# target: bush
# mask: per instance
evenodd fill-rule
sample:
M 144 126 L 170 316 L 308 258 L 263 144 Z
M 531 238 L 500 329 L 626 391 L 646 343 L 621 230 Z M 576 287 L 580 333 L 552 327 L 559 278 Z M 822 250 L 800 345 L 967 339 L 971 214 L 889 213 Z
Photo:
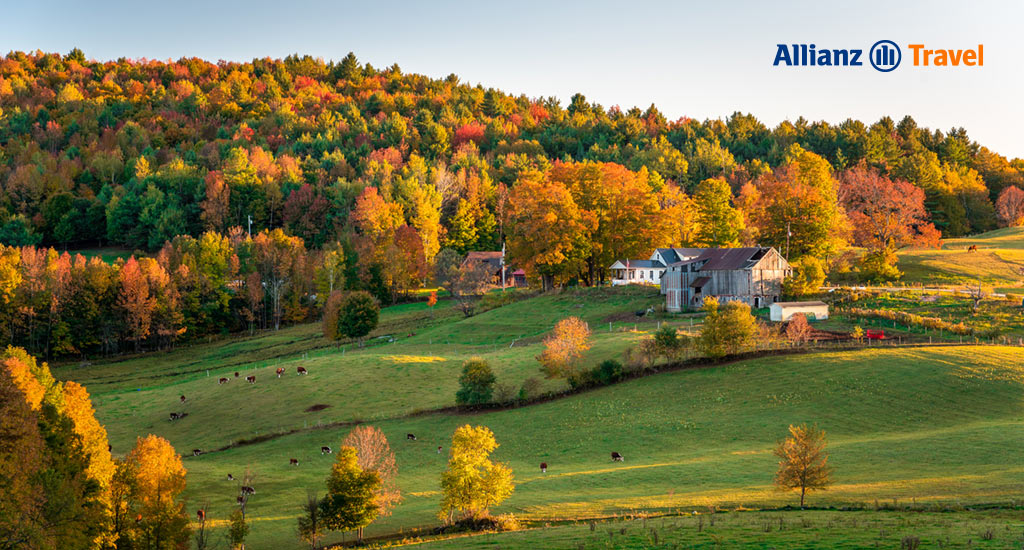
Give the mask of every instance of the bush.
M 785 279 L 783 283 L 783 293 L 790 297 L 799 297 L 818 293 L 825 279 L 825 274 L 822 262 L 814 257 L 806 256 L 792 263 L 793 274 Z
M 456 394 L 456 404 L 461 405 L 476 405 L 490 402 L 492 397 L 496 378 L 487 362 L 480 358 L 471 358 L 464 363 L 462 374 L 459 379 L 460 388 Z
M 530 401 L 540 396 L 542 383 L 537 377 L 528 377 L 523 383 L 519 391 L 519 401 Z
M 357 339 L 366 336 L 377 326 L 379 319 L 379 302 L 365 290 L 346 293 L 336 292 L 330 296 L 325 307 L 323 322 L 323 330 L 325 337 L 334 340 L 339 340 L 344 337 Z
M 611 358 L 600 363 L 594 370 L 594 379 L 601 384 L 606 385 L 613 383 L 619 380 L 623 377 L 623 367 L 621 363 Z
M 886 247 L 886 248 L 868 252 L 861 258 L 860 265 L 860 278 L 866 282 L 882 282 L 895 281 L 902 277 L 903 273 L 897 268 L 898 258 L 893 247 Z
M 749 306 L 741 302 L 733 301 L 720 308 L 717 301 L 713 298 L 705 298 L 704 309 L 707 313 L 700 336 L 697 342 L 700 350 L 709 357 L 716 358 L 722 357 L 727 354 L 740 352 L 750 345 L 757 332 L 757 322 L 751 314 Z
M 494 401 L 501 404 L 512 403 L 519 397 L 519 390 L 512 383 L 497 383 L 494 388 Z

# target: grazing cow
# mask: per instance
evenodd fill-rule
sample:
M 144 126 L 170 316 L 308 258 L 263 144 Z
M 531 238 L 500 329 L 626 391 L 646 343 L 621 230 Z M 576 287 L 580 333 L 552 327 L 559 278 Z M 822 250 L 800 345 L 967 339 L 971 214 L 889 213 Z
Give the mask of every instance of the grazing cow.
M 619 453 L 615 451 L 611 452 L 611 457 L 614 463 L 615 462 L 624 462 L 624 457 Z
M 308 373 L 307 369 L 305 367 L 299 366 L 297 368 L 297 374 L 300 375 L 307 375 Z
M 276 370 L 276 374 L 278 378 L 282 378 L 280 377 L 284 374 L 285 370 L 283 367 L 278 367 Z
M 407 433 L 407 440 L 416 441 L 417 439 L 415 435 L 411 433 Z
M 108 452 L 111 452 L 112 450 L 112 445 L 108 444 Z
M 293 466 L 297 466 L 298 464 L 298 459 L 294 458 L 290 458 L 289 464 Z
M 242 495 L 253 495 L 255 494 L 255 490 L 253 487 L 249 486 L 243 486 L 242 485 L 241 490 Z
M 200 456 L 202 453 L 201 449 L 195 448 L 197 449 L 193 449 L 192 452 L 193 456 Z
M 331 447 L 327 446 L 323 446 L 322 445 L 321 450 L 322 455 L 325 454 L 330 454 L 333 452 L 332 451 Z
M 227 479 L 230 481 L 234 481 L 234 479 L 235 479 L 231 473 L 228 473 L 227 475 Z
M 442 452 L 442 446 L 438 446 L 437 451 L 438 454 L 441 454 Z
M 205 520 L 205 512 L 203 509 L 199 509 L 196 514 L 197 516 L 197 521 L 202 522 Z
M 540 468 L 542 473 L 546 473 L 547 468 L 547 464 L 546 462 L 542 462 L 541 464 L 540 462 Z
M 169 416 L 171 421 L 178 420 L 180 417 L 181 416 L 177 413 L 172 412 Z
M 251 384 L 255 384 L 256 379 L 257 378 L 253 375 L 246 377 L 246 381 Z
M 220 377 L 218 383 L 220 385 L 222 385 L 228 382 L 229 380 L 228 378 Z
M 977 245 L 970 245 L 968 248 L 968 252 L 977 252 L 978 250 L 978 249 Z
M 182 395 L 180 397 L 180 402 L 183 403 L 186 401 L 186 396 Z
M 245 500 L 243 496 L 239 496 L 237 497 L 236 498 L 236 502 L 239 504 L 244 504 Z
M 234 371 L 234 376 L 235 378 L 239 378 L 240 374 L 240 373 L 236 371 L 235 373 Z

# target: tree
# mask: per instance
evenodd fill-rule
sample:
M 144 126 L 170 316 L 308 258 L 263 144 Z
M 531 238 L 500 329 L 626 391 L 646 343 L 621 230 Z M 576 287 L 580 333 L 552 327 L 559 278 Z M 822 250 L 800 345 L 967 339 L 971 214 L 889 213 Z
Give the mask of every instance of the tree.
M 463 262 L 448 282 L 449 291 L 452 296 L 465 316 L 469 317 L 473 314 L 476 301 L 493 286 L 494 274 L 489 264 L 482 262 Z
M 242 510 L 237 509 L 232 512 L 226 533 L 230 546 L 234 550 L 245 550 L 245 541 L 250 531 L 250 527 L 246 521 L 245 516 Z
M 442 499 L 439 515 L 441 519 L 451 523 L 455 513 L 460 512 L 464 518 L 479 519 L 486 516 L 490 507 L 499 504 L 508 498 L 514 490 L 514 481 L 511 469 L 504 464 L 492 462 L 488 457 L 498 446 L 492 431 L 486 427 L 465 425 L 456 429 L 453 435 L 448 465 L 441 478 Z
M 792 316 L 786 326 L 785 335 L 792 341 L 798 343 L 805 343 L 809 338 L 812 330 L 804 314 L 800 313 Z
M 741 212 L 731 206 L 730 201 L 732 196 L 729 184 L 721 179 L 706 179 L 698 185 L 693 197 L 695 207 L 696 241 L 695 246 L 704 247 L 736 247 L 739 243 L 739 238 L 744 228 L 743 216 Z
M 721 308 L 716 298 L 709 297 L 704 299 L 703 309 L 706 314 L 700 335 L 697 340 L 698 348 L 708 357 L 719 358 L 732 353 L 738 353 L 750 345 L 757 331 L 756 320 L 752 317 L 749 305 L 736 301 L 731 301 Z
M 791 265 L 794 273 L 783 280 L 783 293 L 790 297 L 800 297 L 818 293 L 825 280 L 825 271 L 822 261 L 812 256 L 806 256 L 795 261 Z
M 279 330 L 283 309 L 282 301 L 288 286 L 293 284 L 304 275 L 303 266 L 305 250 L 300 238 L 287 236 L 280 228 L 272 231 L 262 231 L 252 241 L 253 260 L 271 301 L 271 311 L 274 323 L 274 330 Z
M 850 220 L 854 244 L 876 250 L 889 246 L 899 248 L 912 244 L 932 244 L 927 242 L 936 229 L 928 220 L 928 215 L 925 205 L 925 191 L 906 181 L 898 179 L 894 181 L 862 163 L 856 167 L 838 174 L 838 194 Z
M 337 340 L 343 337 L 349 338 L 360 339 L 369 334 L 377 325 L 379 318 L 379 306 L 377 300 L 366 291 L 354 291 L 339 296 L 335 301 L 329 302 L 328 306 L 331 313 L 325 313 L 325 333 L 330 339 Z M 337 319 L 331 326 L 326 324 L 331 319 Z
M 491 401 L 496 378 L 488 363 L 479 357 L 475 357 L 464 362 L 462 373 L 459 379 L 460 388 L 456 394 L 456 404 L 461 405 L 475 405 L 487 403 Z
M 549 336 L 544 340 L 545 350 L 536 358 L 541 362 L 545 375 L 550 378 L 565 378 L 572 381 L 579 375 L 578 368 L 578 362 L 583 353 L 590 348 L 589 339 L 591 333 L 588 324 L 578 317 L 568 317 L 558 322 Z
M 155 302 L 151 296 L 148 282 L 138 263 L 133 256 L 127 260 L 120 270 L 120 290 L 117 304 L 122 313 L 127 331 L 128 339 L 134 342 L 136 351 L 139 351 L 142 341 L 149 335 Z
M 433 312 L 436 305 L 438 301 L 437 294 L 436 290 L 432 290 L 428 296 L 427 305 L 430 312 L 432 318 L 433 316 Z
M 186 486 L 185 476 L 186 472 L 180 457 L 167 440 L 155 435 L 137 438 L 136 444 L 126 458 L 124 468 L 133 474 L 130 484 L 132 489 L 127 495 L 126 509 L 140 517 L 128 530 L 130 539 L 135 548 L 150 550 L 176 550 L 187 543 L 190 535 L 189 521 L 183 502 L 180 497 Z
M 996 210 L 1001 223 L 1005 226 L 1012 227 L 1024 225 L 1024 192 L 1018 186 L 1008 186 L 1000 193 L 996 202 Z
M 398 469 L 394 453 L 391 449 L 388 441 L 381 429 L 371 426 L 358 426 L 351 431 L 342 442 L 343 446 L 353 447 L 357 452 L 359 467 L 365 471 L 377 472 L 381 483 L 376 496 L 376 501 L 379 516 L 388 516 L 394 507 L 403 500 L 397 482 Z
M 805 424 L 798 426 L 789 425 L 789 437 L 778 443 L 774 453 L 779 459 L 779 465 L 774 482 L 778 489 L 783 491 L 800 490 L 800 507 L 803 508 L 807 491 L 826 490 L 831 483 L 832 470 L 828 463 L 828 455 L 825 451 L 826 443 L 825 432 L 816 426 L 809 427 Z
M 863 281 L 877 283 L 897 280 L 904 274 L 897 268 L 898 257 L 893 246 L 889 246 L 879 249 L 871 250 L 865 253 L 860 260 L 859 276 Z
M 377 517 L 379 510 L 377 496 L 381 483 L 379 474 L 374 471 L 365 471 L 359 467 L 356 448 L 345 446 L 340 448 L 330 474 L 327 480 L 327 492 L 320 505 L 320 511 L 325 528 L 338 531 L 357 531 L 357 539 L 362 541 L 362 529 Z
M 307 494 L 307 499 L 302 505 L 302 514 L 297 521 L 298 525 L 297 528 L 300 540 L 310 545 L 311 550 L 318 550 L 320 546 L 320 542 L 323 536 L 324 529 L 323 520 L 320 514 L 321 499 L 315 493 L 311 492 Z
M 28 549 L 43 549 L 46 545 L 47 535 L 43 524 L 39 521 L 44 503 L 42 488 L 38 482 L 38 475 L 44 461 L 45 445 L 39 430 L 38 418 L 8 369 L 0 367 L 0 548 L 7 549 L 23 548 Z

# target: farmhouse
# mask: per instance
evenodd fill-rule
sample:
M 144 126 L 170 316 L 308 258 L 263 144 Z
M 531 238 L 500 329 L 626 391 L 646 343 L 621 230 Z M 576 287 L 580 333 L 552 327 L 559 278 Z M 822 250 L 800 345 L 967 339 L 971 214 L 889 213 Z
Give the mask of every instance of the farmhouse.
M 777 302 L 770 305 L 770 317 L 771 321 L 788 321 L 795 315 L 802 314 L 809 320 L 823 320 L 828 318 L 828 305 L 820 301 L 808 301 L 806 302 Z
M 481 263 L 486 264 L 493 275 L 493 284 L 505 287 L 527 287 L 526 275 L 524 271 L 520 269 L 515 269 L 505 265 L 504 260 L 504 250 L 501 251 L 469 251 L 462 263 L 463 267 L 476 263 Z
M 712 296 L 722 301 L 741 301 L 755 308 L 764 307 L 777 301 L 782 293 L 782 281 L 793 272 L 789 264 L 773 247 L 746 247 L 739 248 L 683 249 L 687 251 L 700 250 L 699 254 L 688 253 L 680 260 L 666 266 L 661 283 L 662 293 L 666 295 L 666 306 L 669 311 L 678 311 L 701 306 L 705 297 Z
M 699 256 L 705 249 L 696 248 L 660 248 L 655 250 L 647 260 L 619 260 L 610 266 L 612 277 L 611 282 L 613 286 L 632 284 L 660 285 L 662 276 L 668 265 Z

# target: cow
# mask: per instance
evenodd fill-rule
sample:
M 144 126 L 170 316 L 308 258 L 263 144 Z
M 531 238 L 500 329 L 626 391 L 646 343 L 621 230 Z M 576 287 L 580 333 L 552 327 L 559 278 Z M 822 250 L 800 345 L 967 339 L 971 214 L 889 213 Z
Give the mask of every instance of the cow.
M 256 378 L 254 375 L 251 375 L 246 377 L 246 381 L 251 384 L 255 384 Z
M 978 249 L 977 245 L 970 245 L 967 250 L 969 251 L 967 252 L 977 252 L 978 250 Z
M 281 378 L 285 371 L 286 370 L 282 367 L 278 367 L 276 370 L 276 374 L 278 378 Z
M 169 416 L 171 421 L 182 419 L 188 416 L 188 413 L 185 412 L 181 413 L 175 413 L 171 412 Z
M 255 490 L 253 487 L 249 486 L 243 486 L 242 485 L 241 490 L 242 495 L 253 495 L 255 494 Z
M 542 462 L 541 464 L 540 462 L 540 468 L 542 473 L 546 473 L 547 468 L 547 464 L 546 462 Z
M 240 377 L 240 373 L 236 371 L 235 373 L 234 371 L 234 376 L 235 378 L 239 378 Z
M 321 449 L 321 454 L 330 454 L 333 452 L 332 451 L 331 447 L 327 446 L 322 446 Z
M 442 452 L 442 446 L 438 446 L 437 451 L 438 454 L 441 454 Z
M 239 504 L 244 504 L 245 502 L 245 500 L 243 496 L 237 496 L 236 498 L 236 502 Z
M 415 435 L 411 433 L 407 433 L 407 440 L 412 441 L 416 441 L 417 439 Z
M 299 366 L 297 368 L 297 374 L 300 375 L 307 375 L 308 373 L 307 369 L 305 367 Z
M 186 396 L 182 395 L 180 397 L 180 402 L 183 403 L 186 401 Z
M 228 473 L 227 476 L 227 480 L 232 481 L 235 479 L 231 473 Z
M 193 449 L 192 452 L 193 456 L 200 456 L 202 453 L 201 449 L 195 448 L 197 449 Z
M 297 466 L 298 464 L 298 459 L 294 458 L 290 458 L 289 464 L 293 466 Z
M 111 452 L 112 450 L 112 445 L 108 444 L 108 452 Z
M 611 457 L 613 462 L 624 462 L 624 457 L 619 453 L 614 451 L 612 452 L 611 453 Z
M 205 520 L 205 512 L 202 508 L 196 511 L 197 521 L 202 522 Z
M 135 522 L 138 523 L 142 521 L 142 515 L 138 513 L 135 519 Z
M 218 383 L 220 385 L 224 385 L 222 384 L 228 383 L 229 379 L 224 377 L 220 377 Z

